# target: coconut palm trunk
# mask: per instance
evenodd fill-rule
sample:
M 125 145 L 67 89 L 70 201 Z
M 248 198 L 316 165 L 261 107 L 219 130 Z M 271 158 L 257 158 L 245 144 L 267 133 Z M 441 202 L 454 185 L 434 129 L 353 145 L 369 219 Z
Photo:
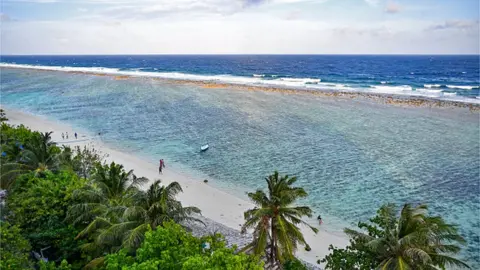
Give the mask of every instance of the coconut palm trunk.
M 272 238 L 270 245 L 270 261 L 272 265 L 275 263 L 276 259 L 276 251 L 277 249 L 275 245 L 277 240 L 275 229 L 275 217 L 272 218 L 271 235 L 271 240 Z

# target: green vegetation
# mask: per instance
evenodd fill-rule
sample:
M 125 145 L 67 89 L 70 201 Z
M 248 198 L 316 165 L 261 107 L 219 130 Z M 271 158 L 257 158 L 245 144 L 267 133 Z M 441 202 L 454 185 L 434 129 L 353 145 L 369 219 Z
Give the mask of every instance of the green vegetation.
M 125 171 L 121 164 L 105 164 L 102 155 L 96 149 L 60 147 L 51 141 L 51 133 L 34 132 L 22 126 L 15 127 L 2 122 L 1 129 L 0 186 L 6 193 L 1 205 L 0 269 L 90 269 L 94 268 L 117 269 L 149 269 L 154 265 L 161 265 L 159 269 L 263 269 L 260 257 L 236 252 L 236 248 L 226 248 L 222 235 L 195 238 L 182 227 L 187 222 L 201 222 L 192 215 L 201 213 L 199 208 L 185 207 L 175 197 L 183 190 L 176 181 L 165 186 L 157 180 L 144 191 L 139 188 L 148 182 L 146 178 L 134 176 L 133 171 Z M 202 249 L 202 243 L 210 243 L 210 249 Z
M 286 261 L 283 265 L 283 270 L 306 270 L 308 269 L 300 260 L 296 259 Z
M 17 179 L 15 187 L 9 193 L 7 199 L 7 219 L 21 228 L 24 236 L 30 243 L 33 251 L 40 253 L 41 249 L 44 256 L 50 260 L 60 261 L 64 259 L 71 261 L 80 260 L 81 254 L 78 247 L 79 243 L 73 239 L 78 232 L 72 225 L 64 221 L 69 207 L 73 202 L 72 194 L 75 190 L 84 186 L 85 180 L 72 173 L 63 171 L 57 173 L 47 172 L 41 177 L 36 176 L 35 173 L 31 173 L 23 175 Z
M 149 269 L 162 269 L 169 270 L 182 269 L 186 270 L 207 269 L 256 270 L 263 270 L 263 263 L 260 262 L 259 257 L 249 256 L 242 253 L 235 254 L 235 248 L 226 248 L 223 238 L 220 234 L 198 238 L 194 237 L 181 226 L 173 222 L 166 222 L 163 227 L 159 227 L 155 230 L 148 229 L 145 235 L 145 239 L 140 248 L 138 248 L 135 257 L 130 257 L 124 249 L 116 253 L 106 256 L 104 268 L 109 270 L 130 269 L 138 270 Z M 205 243 L 209 243 L 209 248 L 205 248 Z
M 7 119 L 5 113 L 3 109 L 0 109 L 0 122 L 4 122 L 9 120 Z
M 31 263 L 28 259 L 31 248 L 29 243 L 22 235 L 20 229 L 16 226 L 12 226 L 10 223 L 1 221 L 0 224 L 1 235 L 0 256 L 0 269 L 23 269 L 31 267 Z
M 155 181 L 145 193 L 138 188 L 149 180 L 145 178 L 137 178 L 132 171 L 125 172 L 122 166 L 113 162 L 109 165 L 102 165 L 98 164 L 92 176 L 92 182 L 81 189 L 76 190 L 72 196 L 80 203 L 72 205 L 68 213 L 68 218 L 77 226 L 83 224 L 87 226 L 77 235 L 76 239 L 87 238 L 91 241 L 81 247 L 95 258 L 91 263 L 92 266 L 103 263 L 103 251 L 114 252 L 124 248 L 130 251 L 135 251 L 143 241 L 145 233 L 149 227 L 154 229 L 167 221 L 182 222 L 188 220 L 198 221 L 190 216 L 201 211 L 195 207 L 183 207 L 181 203 L 174 198 L 182 189 L 176 181 L 165 187 L 160 185 L 160 181 Z
M 327 269 L 357 269 L 361 270 L 368 269 L 445 269 L 446 267 L 469 268 L 467 264 L 451 256 L 457 254 L 461 249 L 458 244 L 465 244 L 465 240 L 459 235 L 455 226 L 447 223 L 440 217 L 427 215 L 427 205 L 413 207 L 409 204 L 404 205 L 397 218 L 394 204 L 388 204 L 379 209 L 376 216 L 367 223 L 360 222 L 358 226 L 364 233 L 349 229 L 344 230 L 351 237 L 350 244 L 344 250 L 330 246 L 332 252 L 322 260 L 326 265 Z
M 268 189 L 268 195 L 262 190 L 258 190 L 254 193 L 248 193 L 248 197 L 253 201 L 256 207 L 245 212 L 244 215 L 246 221 L 242 228 L 244 233 L 249 229 L 253 229 L 254 241 L 245 247 L 245 250 L 252 249 L 254 254 L 262 255 L 266 255 L 270 264 L 273 265 L 294 259 L 294 254 L 297 249 L 298 243 L 307 245 L 302 233 L 297 225 L 302 224 L 316 232 L 316 229 L 300 219 L 304 216 L 312 217 L 312 210 L 306 206 L 293 206 L 297 199 L 306 197 L 307 194 L 303 188 L 291 186 L 297 181 L 296 177 L 280 176 L 278 172 L 273 172 L 275 173 L 266 178 Z
M 163 186 L 159 180 L 142 190 L 148 179 L 136 176 L 132 171 L 125 171 L 122 165 L 114 163 L 106 164 L 101 153 L 94 149 L 75 147 L 57 146 L 51 139 L 51 133 L 34 132 L 25 127 L 7 125 L 4 113 L 0 109 L 0 171 L 0 186 L 2 190 L 0 224 L 0 269 L 109 269 L 199 269 L 260 270 L 265 266 L 300 270 L 308 268 L 294 256 L 299 244 L 304 246 L 307 251 L 311 250 L 299 228 L 301 224 L 317 233 L 316 228 L 310 226 L 301 218 L 313 216 L 310 207 L 296 205 L 298 200 L 308 195 L 303 188 L 294 186 L 296 177 L 281 176 L 276 172 L 266 178 L 268 192 L 258 190 L 247 195 L 257 207 L 244 212 L 245 222 L 241 232 L 253 231 L 253 242 L 238 251 L 236 246 L 227 248 L 223 235 L 218 234 L 201 237 L 195 237 L 184 227 L 192 222 L 202 222 L 194 217 L 201 212 L 197 207 L 185 207 L 176 198 L 183 188 L 176 181 Z M 426 206 L 420 205 L 416 207 L 406 204 L 397 217 L 394 205 L 386 205 L 379 209 L 376 216 L 366 223 L 359 223 L 360 232 L 346 229 L 346 233 L 351 236 L 350 245 L 343 249 L 330 246 L 332 252 L 322 260 L 327 269 L 444 269 L 451 266 L 468 268 L 466 264 L 453 257 L 459 252 L 465 241 L 458 233 L 456 227 L 445 222 L 441 217 L 428 215 Z

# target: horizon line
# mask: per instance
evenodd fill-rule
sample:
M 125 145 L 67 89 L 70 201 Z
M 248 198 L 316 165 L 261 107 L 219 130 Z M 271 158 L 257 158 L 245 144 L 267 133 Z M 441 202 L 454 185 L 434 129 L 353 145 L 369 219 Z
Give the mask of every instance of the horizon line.
M 162 53 L 156 54 L 157 53 L 135 54 L 1 54 L 0 52 L 0 57 L 19 56 L 476 56 L 480 57 L 480 53 L 474 54 L 469 53 L 449 54 L 423 54 L 419 53 L 407 54 L 398 53 L 380 54 L 345 54 L 341 53 L 335 54 L 314 54 L 316 53 L 310 54 L 294 53 L 282 54 L 254 53 L 250 54 L 232 53 L 233 54 L 226 53 L 212 54 L 208 53 L 190 54 L 191 53 L 185 54 L 166 54 Z

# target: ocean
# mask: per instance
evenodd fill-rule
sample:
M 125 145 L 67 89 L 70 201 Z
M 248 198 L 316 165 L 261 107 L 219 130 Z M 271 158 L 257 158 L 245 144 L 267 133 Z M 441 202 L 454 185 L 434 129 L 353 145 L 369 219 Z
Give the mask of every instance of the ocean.
M 374 215 L 377 208 L 385 203 L 427 203 L 432 213 L 442 215 L 450 222 L 458 224 L 461 232 L 469 242 L 461 256 L 476 268 L 480 267 L 479 249 L 480 205 L 480 140 L 479 113 L 463 108 L 404 107 L 385 104 L 362 98 L 340 98 L 258 91 L 248 91 L 232 88 L 208 88 L 193 84 L 182 84 L 156 80 L 155 76 L 196 80 L 247 81 L 247 85 L 269 82 L 297 88 L 323 87 L 322 83 L 343 85 L 357 91 L 376 91 L 382 87 L 396 93 L 410 86 L 409 95 L 421 89 L 439 91 L 438 98 L 453 98 L 444 93 L 455 93 L 455 97 L 467 102 L 479 99 L 479 56 L 1 56 L 1 104 L 13 108 L 59 120 L 95 134 L 101 131 L 103 142 L 112 147 L 155 161 L 163 157 L 168 166 L 201 179 L 209 179 L 210 183 L 236 196 L 245 197 L 245 192 L 264 187 L 264 178 L 275 170 L 297 176 L 299 184 L 310 194 L 304 202 L 324 217 L 325 229 L 339 233 L 344 226 L 352 227 Z M 97 76 L 100 71 L 110 74 L 138 74 L 142 76 L 119 79 L 114 76 Z M 199 146 L 210 143 L 210 149 L 204 153 L 199 153 Z M 7 67 L 14 64 L 24 67 L 38 66 L 38 70 Z M 61 72 L 74 70 L 88 73 Z
M 90 72 L 102 72 L 111 74 L 144 76 L 192 80 L 205 80 L 230 83 L 278 87 L 293 87 L 299 89 L 354 91 L 428 97 L 480 103 L 479 56 L 389 56 L 373 55 L 367 56 L 331 55 L 192 55 L 177 56 L 159 55 L 132 55 L 130 56 L 1 56 L 0 66 L 33 66 L 44 69 Z

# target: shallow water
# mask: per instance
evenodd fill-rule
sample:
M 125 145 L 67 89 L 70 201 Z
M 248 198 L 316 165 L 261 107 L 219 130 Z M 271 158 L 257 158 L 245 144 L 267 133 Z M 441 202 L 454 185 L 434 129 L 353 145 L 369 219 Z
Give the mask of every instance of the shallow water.
M 326 224 L 339 230 L 344 226 L 369 218 L 381 204 L 389 202 L 401 203 L 408 202 L 428 204 L 433 213 L 444 215 L 449 222 L 460 224 L 461 232 L 469 240 L 469 246 L 462 256 L 476 266 L 480 265 L 479 250 L 479 207 L 480 141 L 479 114 L 456 108 L 435 109 L 389 106 L 359 99 L 339 99 L 265 92 L 253 92 L 228 89 L 206 89 L 198 87 L 163 83 L 147 78 L 116 80 L 112 77 L 57 72 L 11 69 L 1 70 L 1 104 L 60 120 L 102 135 L 102 139 L 107 143 L 153 160 L 164 158 L 167 164 L 186 172 L 215 180 L 218 186 L 237 196 L 245 196 L 243 192 L 264 186 L 264 177 L 275 170 L 297 176 L 299 183 L 311 194 L 306 202 L 326 219 Z M 211 148 L 206 153 L 199 153 L 199 147 L 208 142 Z

